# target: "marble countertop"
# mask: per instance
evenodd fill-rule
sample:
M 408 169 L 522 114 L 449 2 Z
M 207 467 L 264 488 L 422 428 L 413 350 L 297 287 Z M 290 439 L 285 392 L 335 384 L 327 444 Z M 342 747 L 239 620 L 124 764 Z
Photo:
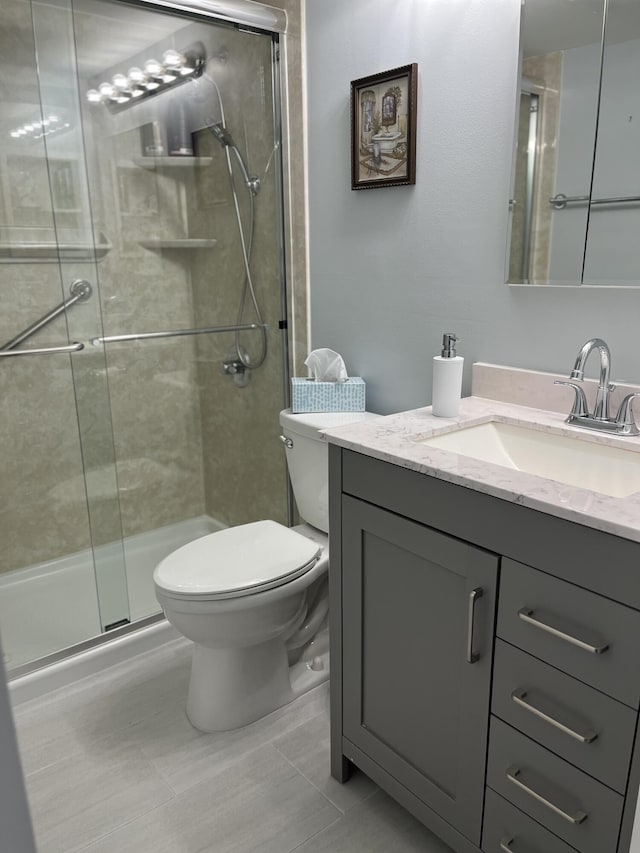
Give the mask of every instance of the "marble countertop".
M 567 426 L 564 422 L 567 415 L 478 397 L 468 397 L 461 400 L 459 415 L 453 419 L 433 417 L 430 406 L 327 430 L 325 434 L 330 443 L 456 484 L 600 530 L 640 542 L 640 492 L 624 497 L 613 497 L 538 476 L 419 443 L 421 439 L 493 421 L 535 428 L 544 432 L 564 434 L 572 438 L 626 449 L 640 454 L 640 437 L 613 436 Z

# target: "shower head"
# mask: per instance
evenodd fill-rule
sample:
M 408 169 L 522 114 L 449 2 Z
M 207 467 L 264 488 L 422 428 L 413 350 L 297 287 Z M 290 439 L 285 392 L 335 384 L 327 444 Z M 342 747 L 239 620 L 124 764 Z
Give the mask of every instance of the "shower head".
M 235 143 L 231 134 L 220 121 L 219 123 L 207 124 L 207 128 L 212 134 L 222 147 L 233 151 L 236 159 L 241 170 L 244 184 L 254 196 L 257 195 L 260 189 L 260 179 L 256 176 L 250 176 L 248 170 L 241 153 Z
M 228 129 L 221 123 L 215 123 L 207 126 L 207 128 L 221 145 L 223 147 L 230 147 L 235 148 L 235 143 Z

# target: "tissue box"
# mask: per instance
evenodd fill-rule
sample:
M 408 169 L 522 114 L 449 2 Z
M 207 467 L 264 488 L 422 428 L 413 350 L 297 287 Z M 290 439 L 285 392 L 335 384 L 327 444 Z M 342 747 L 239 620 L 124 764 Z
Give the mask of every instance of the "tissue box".
M 344 382 L 326 382 L 294 377 L 291 381 L 292 390 L 291 401 L 292 413 L 332 412 L 356 412 L 365 410 L 365 381 L 360 377 L 350 377 Z

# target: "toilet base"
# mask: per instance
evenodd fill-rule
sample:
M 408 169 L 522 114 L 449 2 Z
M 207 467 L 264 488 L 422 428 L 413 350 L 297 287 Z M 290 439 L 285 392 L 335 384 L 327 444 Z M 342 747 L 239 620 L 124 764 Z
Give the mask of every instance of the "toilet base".
M 292 700 L 288 661 L 285 647 L 279 638 L 254 646 L 226 649 L 212 649 L 194 644 L 191 673 L 187 701 L 187 716 L 194 726 L 204 732 L 223 731 L 243 726 L 265 715 L 273 709 Z
M 186 711 L 191 724 L 201 731 L 210 733 L 235 729 L 249 724 L 285 705 L 329 678 L 329 658 L 327 644 L 321 644 L 312 659 L 301 660 L 289 667 L 286 649 L 281 640 L 277 639 L 253 647 L 226 649 L 211 649 L 194 644 Z

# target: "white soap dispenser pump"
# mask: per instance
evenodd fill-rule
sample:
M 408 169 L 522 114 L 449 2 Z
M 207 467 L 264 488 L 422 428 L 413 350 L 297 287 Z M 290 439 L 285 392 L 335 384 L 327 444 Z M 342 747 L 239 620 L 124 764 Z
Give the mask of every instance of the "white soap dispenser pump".
M 433 358 L 433 381 L 432 414 L 437 417 L 452 418 L 458 416 L 461 393 L 462 377 L 464 358 L 456 355 L 456 345 L 457 337 L 454 333 L 446 332 L 443 336 L 443 346 L 441 355 Z

